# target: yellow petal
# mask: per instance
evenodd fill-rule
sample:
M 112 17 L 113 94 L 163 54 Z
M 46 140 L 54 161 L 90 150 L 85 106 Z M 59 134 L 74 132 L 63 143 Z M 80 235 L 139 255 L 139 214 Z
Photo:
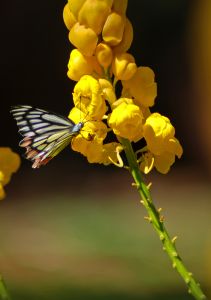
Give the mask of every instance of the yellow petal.
M 130 47 L 132 43 L 133 39 L 133 28 L 131 23 L 129 19 L 127 18 L 126 17 L 125 23 L 123 35 L 121 41 L 117 46 L 113 47 L 113 53 L 115 54 L 127 52 Z
M 75 17 L 71 11 L 70 12 L 69 6 L 70 5 L 66 4 L 63 11 L 63 19 L 65 24 L 69 31 L 72 27 L 77 21 Z
M 114 58 L 113 62 L 112 63 L 112 70 L 116 78 L 120 80 L 129 80 L 136 72 L 137 68 L 134 57 L 131 54 L 127 53 L 120 53 L 122 54 L 117 54 Z
M 80 11 L 78 15 L 78 19 L 79 23 L 84 25 L 94 30 L 94 31 L 98 36 L 101 32 L 106 19 L 108 16 L 111 10 L 112 0 L 86 0 L 82 7 L 81 7 Z
M 74 24 L 69 33 L 69 39 L 71 43 L 83 53 L 83 54 L 87 56 L 91 56 L 94 54 L 97 44 L 98 38 L 96 34 L 91 28 L 87 28 L 83 25 L 80 25 L 78 22 Z
M 107 44 L 103 43 L 99 43 L 96 48 L 96 50 L 95 55 L 99 63 L 102 67 L 106 69 L 107 68 L 110 66 L 113 58 L 112 50 Z
M 137 105 L 142 105 L 148 107 L 150 107 L 154 105 L 154 101 L 157 95 L 157 86 L 155 82 L 154 81 L 154 72 L 148 67 L 138 67 L 137 71 L 136 72 L 133 77 L 128 80 L 124 81 L 122 81 L 124 88 L 129 90 L 130 94 L 134 97 Z
M 172 153 L 168 152 L 164 152 L 162 155 L 156 156 L 155 154 L 155 167 L 160 173 L 165 174 L 169 172 L 171 166 L 175 161 L 175 155 Z
M 113 46 L 118 45 L 121 41 L 123 36 L 125 20 L 125 16 L 117 14 L 118 13 L 112 12 L 107 18 L 103 28 L 102 35 L 104 41 L 111 46 Z

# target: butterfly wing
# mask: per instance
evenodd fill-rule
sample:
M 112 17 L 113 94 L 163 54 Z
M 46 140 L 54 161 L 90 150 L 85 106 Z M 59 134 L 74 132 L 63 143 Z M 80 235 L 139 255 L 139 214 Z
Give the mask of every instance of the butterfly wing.
M 21 105 L 12 107 L 11 113 L 17 122 L 19 129 L 20 134 L 24 137 L 20 142 L 20 147 L 26 147 L 26 158 L 34 162 L 33 163 L 32 168 L 38 168 L 42 165 L 46 164 L 50 160 L 66 147 L 70 142 L 73 136 L 78 134 L 80 130 L 80 126 L 76 128 L 77 124 L 67 118 L 51 112 L 29 106 L 23 106 Z

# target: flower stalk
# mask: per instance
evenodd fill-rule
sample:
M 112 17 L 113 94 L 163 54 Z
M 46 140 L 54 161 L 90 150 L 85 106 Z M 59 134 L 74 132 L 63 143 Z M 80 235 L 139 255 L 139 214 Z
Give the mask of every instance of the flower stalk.
M 0 276 L 0 299 L 3 300 L 10 300 L 10 298 L 6 287 L 3 279 L 1 275 Z
M 192 273 L 188 271 L 179 255 L 175 245 L 176 237 L 171 239 L 164 225 L 164 221 L 162 215 L 160 214 L 160 210 L 157 209 L 153 203 L 149 190 L 145 184 L 143 180 L 141 172 L 136 159 L 136 156 L 133 150 L 131 143 L 126 139 L 121 138 L 121 142 L 124 148 L 127 159 L 129 166 L 129 170 L 135 182 L 135 185 L 141 198 L 141 202 L 147 211 L 148 215 L 147 218 L 152 225 L 155 230 L 158 234 L 161 241 L 163 245 L 163 249 L 169 257 L 172 263 L 173 268 L 178 272 L 185 282 L 188 288 L 188 292 L 191 293 L 194 298 L 198 300 L 206 299 L 206 297 L 200 287 L 200 286 L 193 277 Z

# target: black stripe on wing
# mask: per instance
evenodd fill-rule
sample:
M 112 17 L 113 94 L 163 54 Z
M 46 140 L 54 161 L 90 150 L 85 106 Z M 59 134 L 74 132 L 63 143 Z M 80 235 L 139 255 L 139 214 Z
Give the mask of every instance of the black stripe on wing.
M 72 130 L 75 125 L 75 123 L 67 118 L 51 112 L 29 106 L 21 105 L 19 106 L 12 107 L 11 113 L 16 120 L 18 125 L 19 131 L 24 138 L 20 141 L 19 145 L 26 148 L 26 158 L 34 162 L 33 163 L 32 168 L 38 168 L 42 165 L 45 164 L 62 150 L 69 144 L 71 140 L 73 135 Z
M 32 136 L 51 133 L 61 130 L 69 128 L 70 132 L 75 123 L 67 118 L 51 112 L 29 106 L 21 105 L 12 107 L 11 113 L 17 122 L 17 125 L 22 136 Z

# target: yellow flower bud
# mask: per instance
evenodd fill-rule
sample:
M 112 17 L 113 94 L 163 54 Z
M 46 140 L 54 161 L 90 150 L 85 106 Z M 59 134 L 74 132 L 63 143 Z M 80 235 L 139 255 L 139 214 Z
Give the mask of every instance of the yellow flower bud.
M 63 19 L 65 24 L 69 31 L 72 27 L 77 21 L 75 17 L 71 11 L 70 10 L 68 4 L 66 4 L 63 10 Z
M 71 51 L 70 58 L 68 64 L 68 70 L 67 74 L 70 79 L 77 81 L 84 75 L 87 74 L 92 74 L 93 70 L 92 59 L 92 57 L 88 57 L 83 55 L 78 49 L 74 49 Z
M 108 16 L 110 12 L 111 8 L 112 0 L 86 0 L 83 6 L 82 6 L 78 15 L 78 19 L 79 23 L 84 25 L 87 27 L 89 27 L 94 30 L 98 36 L 101 32 L 106 19 Z
M 125 20 L 125 16 L 115 13 L 117 12 L 112 12 L 107 18 L 104 25 L 102 33 L 103 40 L 108 44 L 111 46 L 113 46 L 118 45 L 121 41 L 123 36 Z
M 127 6 L 128 2 L 128 0 L 114 0 L 113 3 L 112 10 L 118 13 L 118 14 L 122 14 L 122 15 L 126 13 Z
M 75 86 L 73 95 L 73 99 L 75 106 L 81 110 L 86 114 L 88 114 L 89 118 L 92 119 L 97 120 L 101 120 L 105 113 L 106 113 L 107 109 L 104 96 L 103 95 L 102 90 L 99 83 L 96 79 L 89 75 L 85 75 L 81 77 L 81 78 Z
M 81 8 L 86 1 L 87 0 L 68 0 L 68 5 L 71 12 L 72 12 L 76 19 L 78 18 L 78 14 Z
M 146 140 L 148 149 L 154 154 L 156 155 L 160 155 L 167 151 L 176 154 L 179 158 L 182 154 L 182 148 L 178 141 L 179 140 L 176 140 L 174 136 L 175 134 L 175 130 L 170 121 L 167 117 L 163 116 L 158 113 L 152 113 L 147 119 L 143 127 L 143 133 L 145 140 Z
M 155 82 L 154 81 L 154 72 L 148 67 L 138 67 L 137 71 L 136 72 L 133 77 L 126 81 L 122 81 L 123 86 L 125 90 L 128 90 L 131 95 L 136 99 L 134 100 L 137 105 L 142 105 L 148 107 L 150 107 L 154 105 L 154 101 L 157 95 L 157 86 Z
M 107 68 L 110 66 L 113 58 L 112 50 L 107 44 L 103 43 L 99 43 L 96 48 L 95 55 L 99 63 L 102 67 L 106 69 Z
M 107 80 L 103 78 L 100 78 L 99 81 L 100 87 L 101 85 L 102 92 L 106 100 L 111 104 L 116 101 L 116 95 L 113 87 L 110 81 Z
M 133 37 L 133 28 L 131 23 L 129 19 L 127 18 L 126 17 L 125 24 L 122 40 L 118 45 L 113 48 L 113 52 L 114 54 L 127 52 L 127 51 L 130 47 L 132 43 Z
M 108 124 L 113 130 L 116 135 L 119 136 L 129 139 L 131 141 L 137 141 L 143 137 L 143 123 L 142 125 L 143 116 L 141 111 L 139 107 L 133 103 L 132 99 L 125 98 L 121 98 L 115 102 L 112 107 L 114 107 L 114 108 L 108 119 Z
M 69 39 L 72 44 L 81 51 L 84 55 L 88 56 L 92 56 L 95 50 L 98 40 L 98 38 L 96 34 L 91 28 L 87 28 L 83 25 L 81 25 L 77 22 L 78 23 L 74 24 L 69 33 Z
M 114 58 L 113 62 L 112 63 L 112 70 L 116 78 L 120 80 L 129 80 L 135 73 L 137 69 L 137 68 L 134 57 L 131 54 L 127 53 L 120 53 L 122 54 L 117 54 Z

